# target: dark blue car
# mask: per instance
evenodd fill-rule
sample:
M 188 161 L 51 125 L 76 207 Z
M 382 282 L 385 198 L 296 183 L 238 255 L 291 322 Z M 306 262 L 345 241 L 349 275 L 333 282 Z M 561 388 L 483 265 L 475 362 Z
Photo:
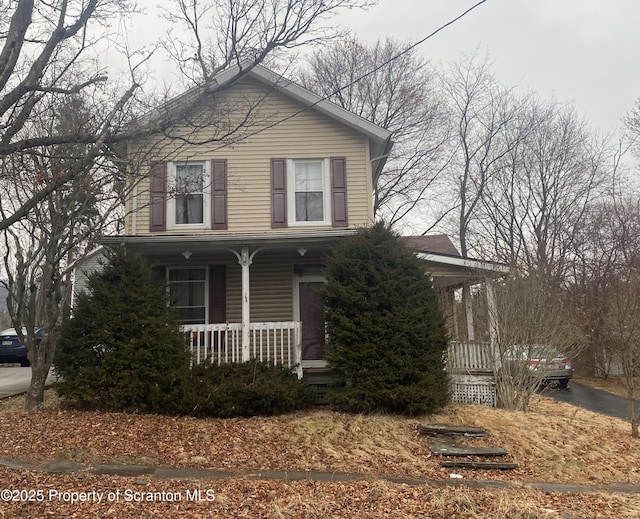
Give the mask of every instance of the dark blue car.
M 15 329 L 11 328 L 0 332 L 0 363 L 19 363 L 21 366 L 26 367 L 30 365 L 27 355 L 27 347 L 22 343 L 18 337 Z M 43 328 L 36 329 L 36 337 L 41 338 L 45 332 Z

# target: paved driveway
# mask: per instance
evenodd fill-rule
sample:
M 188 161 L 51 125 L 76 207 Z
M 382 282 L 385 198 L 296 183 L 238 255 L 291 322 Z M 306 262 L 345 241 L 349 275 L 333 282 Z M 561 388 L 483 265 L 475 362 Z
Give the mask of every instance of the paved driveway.
M 595 412 L 616 418 L 627 419 L 627 400 L 604 391 L 587 387 L 574 382 L 571 382 L 568 388 L 564 389 L 551 390 L 544 393 L 547 395 L 559 401 L 566 402 L 586 409 Z M 636 399 L 636 414 L 640 413 L 639 403 Z
M 0 365 L 0 398 L 5 398 L 5 397 L 21 393 L 26 392 L 29 386 L 31 375 L 31 368 L 6 365 Z M 49 385 L 53 383 L 55 379 L 50 373 L 46 383 Z

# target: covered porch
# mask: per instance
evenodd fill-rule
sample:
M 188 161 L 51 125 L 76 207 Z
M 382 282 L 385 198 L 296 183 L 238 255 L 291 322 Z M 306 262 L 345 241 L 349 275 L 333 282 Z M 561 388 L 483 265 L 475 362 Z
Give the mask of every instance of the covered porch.
M 509 266 L 498 263 L 461 257 L 451 240 L 446 235 L 407 237 L 407 245 L 417 251 L 417 256 L 424 261 L 425 269 L 440 297 L 440 301 L 451 340 L 447 352 L 446 367 L 452 383 L 452 400 L 461 403 L 474 403 L 492 406 L 496 405 L 496 394 L 494 380 L 495 358 L 494 354 L 499 332 L 496 316 L 496 305 L 494 289 L 495 281 L 509 274 Z
M 285 365 L 302 377 L 304 373 L 316 376 L 327 371 L 323 355 L 325 335 L 322 301 L 319 290 L 324 283 L 325 257 L 342 238 L 355 232 L 351 230 L 305 231 L 251 234 L 127 236 L 110 238 L 106 242 L 122 244 L 146 257 L 156 268 L 159 276 L 167 280 L 172 297 L 183 316 L 183 330 L 188 333 L 194 364 L 209 361 L 218 364 L 256 359 Z M 493 386 L 494 348 L 499 331 L 495 319 L 493 287 L 495 280 L 509 273 L 506 265 L 461 257 L 447 236 L 407 237 L 407 244 L 424 263 L 425 269 L 439 295 L 451 339 L 447 357 L 447 367 L 453 382 L 452 392 L 455 401 L 495 405 L 495 390 Z M 473 287 L 483 287 L 473 292 L 476 298 L 482 296 L 488 310 L 482 319 L 475 315 L 460 293 Z
M 304 369 L 323 366 L 322 356 L 325 338 L 323 309 L 320 289 L 324 282 L 325 257 L 340 239 L 356 231 L 350 230 L 300 231 L 255 234 L 129 236 L 104 240 L 120 243 L 144 256 L 155 268 L 159 277 L 167 280 L 171 299 L 181 318 L 182 328 L 188 335 L 194 364 L 209 361 L 214 363 L 243 362 L 253 359 L 285 365 L 302 377 Z

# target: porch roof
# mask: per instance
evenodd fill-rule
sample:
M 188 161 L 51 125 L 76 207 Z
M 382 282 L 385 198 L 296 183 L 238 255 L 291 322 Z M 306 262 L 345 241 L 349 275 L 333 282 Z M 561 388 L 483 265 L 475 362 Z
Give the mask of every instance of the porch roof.
M 340 230 L 306 231 L 302 230 L 262 233 L 209 234 L 135 236 L 131 235 L 102 237 L 101 243 L 108 245 L 123 244 L 136 251 L 148 255 L 191 252 L 192 253 L 218 251 L 245 246 L 255 249 L 280 249 L 329 248 L 342 238 L 356 233 L 356 229 L 338 229 Z
M 451 287 L 456 288 L 465 285 L 471 285 L 483 282 L 488 278 L 494 279 L 506 276 L 509 272 L 509 267 L 504 264 L 443 254 L 431 253 L 423 253 L 421 252 L 416 255 L 425 262 L 425 269 L 433 278 L 434 285 L 438 287 Z
M 150 256 L 164 256 L 168 254 L 201 253 L 230 250 L 245 246 L 253 250 L 260 249 L 320 249 L 327 250 L 337 243 L 342 238 L 356 233 L 357 229 L 303 230 L 298 229 L 289 231 L 256 233 L 155 235 L 140 236 L 136 235 L 112 236 L 103 237 L 101 242 L 106 245 L 123 244 L 135 251 Z M 425 262 L 425 271 L 433 277 L 434 285 L 438 287 L 458 287 L 480 283 L 489 278 L 493 279 L 505 276 L 509 273 L 509 267 L 505 264 L 461 257 L 453 247 L 453 254 L 426 251 L 426 247 L 418 247 L 416 243 L 406 243 L 416 251 L 416 256 Z

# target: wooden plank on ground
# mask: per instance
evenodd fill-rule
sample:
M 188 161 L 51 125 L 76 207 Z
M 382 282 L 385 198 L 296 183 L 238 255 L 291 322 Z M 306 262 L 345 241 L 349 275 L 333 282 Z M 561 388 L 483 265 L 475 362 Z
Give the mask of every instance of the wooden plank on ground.
M 482 461 L 444 460 L 440 462 L 441 467 L 452 468 L 465 468 L 489 470 L 493 469 L 504 470 L 512 470 L 518 467 L 517 463 L 505 462 L 492 462 Z
M 430 444 L 429 447 L 432 453 L 444 456 L 478 456 L 485 457 L 502 456 L 508 454 L 507 451 L 499 447 L 475 447 L 453 444 Z
M 461 426 L 438 424 L 423 423 L 418 426 L 420 434 L 425 435 L 455 435 L 471 437 L 482 437 L 490 435 L 486 430 L 476 427 Z

